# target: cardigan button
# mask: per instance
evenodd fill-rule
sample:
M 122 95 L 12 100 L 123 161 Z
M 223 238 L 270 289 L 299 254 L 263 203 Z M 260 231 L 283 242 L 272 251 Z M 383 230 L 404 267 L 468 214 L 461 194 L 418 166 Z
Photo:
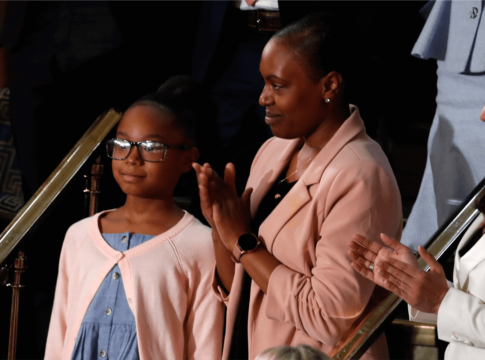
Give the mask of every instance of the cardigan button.
M 110 315 L 112 314 L 112 309 L 110 308 L 106 308 L 105 310 L 105 314 L 109 316 Z
M 99 356 L 103 358 L 107 356 L 107 352 L 105 350 L 102 350 L 99 352 Z
M 118 280 L 120 278 L 120 274 L 116 272 L 114 272 L 112 276 L 112 277 L 114 280 Z

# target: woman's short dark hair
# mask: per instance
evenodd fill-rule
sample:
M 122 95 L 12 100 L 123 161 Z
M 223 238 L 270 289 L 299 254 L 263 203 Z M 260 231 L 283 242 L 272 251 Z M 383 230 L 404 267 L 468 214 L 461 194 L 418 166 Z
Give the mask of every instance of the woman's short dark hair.
M 175 121 L 185 132 L 188 138 L 194 140 L 196 136 L 198 125 L 210 120 L 214 115 L 213 103 L 209 96 L 199 83 L 195 82 L 190 76 L 178 75 L 170 78 L 160 86 L 156 92 L 150 93 L 142 97 L 133 103 L 130 108 L 135 106 L 144 104 L 153 106 L 162 112 L 173 115 Z
M 355 69 L 356 59 L 359 53 L 356 49 L 356 45 L 358 42 L 356 38 L 358 33 L 351 22 L 347 21 L 344 17 L 336 14 L 321 12 L 313 13 L 287 26 L 273 35 L 272 40 L 281 41 L 299 57 L 311 81 L 317 82 L 323 77 L 332 71 L 338 72 L 347 83 L 352 76 Z

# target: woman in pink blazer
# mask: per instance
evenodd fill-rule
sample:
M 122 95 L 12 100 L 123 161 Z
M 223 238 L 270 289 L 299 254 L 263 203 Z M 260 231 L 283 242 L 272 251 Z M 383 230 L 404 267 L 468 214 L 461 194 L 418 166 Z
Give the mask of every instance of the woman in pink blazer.
M 269 347 L 305 343 L 328 353 L 359 316 L 368 302 L 374 287 L 373 283 L 353 271 L 347 252 L 347 242 L 356 231 L 374 239 L 380 232 L 387 232 L 399 239 L 402 227 L 401 203 L 398 188 L 390 166 L 379 145 L 368 137 L 357 108 L 346 101 L 347 73 L 352 70 L 353 48 L 347 40 L 351 35 L 341 18 L 327 14 L 313 14 L 276 33 L 266 46 L 262 55 L 260 70 L 266 84 L 260 98 L 260 104 L 266 107 L 266 120 L 275 135 L 263 145 L 254 159 L 246 190 L 240 199 L 236 196 L 234 185 L 234 166 L 228 163 L 224 181 L 215 174 L 208 164 L 194 166 L 198 174 L 201 203 L 205 216 L 212 225 L 216 262 L 213 290 L 228 307 L 223 359 L 252 359 Z M 368 358 L 387 358 L 385 342 L 381 338 L 367 353 Z

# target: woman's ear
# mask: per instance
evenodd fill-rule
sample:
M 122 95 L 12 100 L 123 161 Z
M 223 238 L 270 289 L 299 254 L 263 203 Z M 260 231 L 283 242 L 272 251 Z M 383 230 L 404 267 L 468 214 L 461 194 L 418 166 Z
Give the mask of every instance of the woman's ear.
M 195 147 L 193 147 L 187 150 L 186 149 L 183 159 L 182 169 L 184 173 L 189 172 L 192 168 L 192 164 L 197 161 L 200 155 L 200 154 L 199 150 Z
M 332 71 L 325 76 L 321 79 L 322 87 L 322 96 L 325 101 L 329 102 L 335 99 L 340 92 L 342 91 L 343 87 L 343 79 L 340 73 L 336 72 L 337 71 Z M 328 98 L 330 101 L 327 101 Z

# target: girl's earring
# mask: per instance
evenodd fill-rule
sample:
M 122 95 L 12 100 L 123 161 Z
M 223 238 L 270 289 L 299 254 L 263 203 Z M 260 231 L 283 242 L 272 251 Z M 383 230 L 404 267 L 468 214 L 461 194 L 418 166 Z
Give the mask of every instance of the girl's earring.
M 326 103 L 330 103 L 331 100 L 328 98 L 326 98 L 325 101 Z

